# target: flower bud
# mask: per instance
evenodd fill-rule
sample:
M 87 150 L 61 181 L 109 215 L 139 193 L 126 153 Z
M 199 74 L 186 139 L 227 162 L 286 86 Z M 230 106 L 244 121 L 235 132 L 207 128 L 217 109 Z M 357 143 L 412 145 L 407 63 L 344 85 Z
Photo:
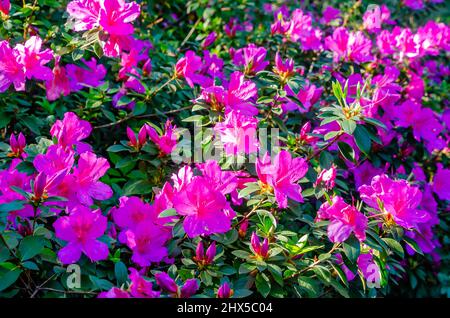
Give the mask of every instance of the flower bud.
M 220 286 L 217 293 L 217 298 L 230 298 L 233 296 L 234 292 L 230 287 L 228 283 L 226 282 Z

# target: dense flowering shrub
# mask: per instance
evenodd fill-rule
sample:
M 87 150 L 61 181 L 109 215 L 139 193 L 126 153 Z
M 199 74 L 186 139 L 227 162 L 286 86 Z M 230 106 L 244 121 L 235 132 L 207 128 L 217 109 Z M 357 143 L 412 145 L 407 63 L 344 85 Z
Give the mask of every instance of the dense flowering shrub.
M 18 1 L 0 0 L 0 236 L 0 297 L 98 297 L 102 298 L 213 297 L 320 297 L 449 296 L 450 292 L 449 254 L 450 198 L 449 138 L 450 8 L 442 0 L 392 1 L 210 1 L 52 0 Z

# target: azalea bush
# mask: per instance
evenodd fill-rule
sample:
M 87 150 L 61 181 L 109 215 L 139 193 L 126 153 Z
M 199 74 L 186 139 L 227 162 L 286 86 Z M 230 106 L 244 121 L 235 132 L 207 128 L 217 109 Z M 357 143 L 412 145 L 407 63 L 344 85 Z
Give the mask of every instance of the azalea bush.
M 253 297 L 448 297 L 450 293 L 449 253 L 450 141 L 450 7 L 442 0 L 360 1 L 240 1 L 38 0 L 18 1 L 0 0 L 0 297 L 105 297 L 109 298 L 206 297 L 230 298 Z

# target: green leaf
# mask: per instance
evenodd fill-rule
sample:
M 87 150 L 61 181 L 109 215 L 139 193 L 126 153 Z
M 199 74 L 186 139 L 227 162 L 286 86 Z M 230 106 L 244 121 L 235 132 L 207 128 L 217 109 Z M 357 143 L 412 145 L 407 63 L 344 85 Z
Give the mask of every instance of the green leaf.
M 279 285 L 283 286 L 284 284 L 282 269 L 277 265 L 273 264 L 268 264 L 268 269 L 274 279 Z
M 13 270 L 10 270 L 3 272 L 5 273 L 0 272 L 0 291 L 2 291 L 4 290 L 16 282 L 22 272 L 22 270 L 17 268 Z
M 234 250 L 236 251 L 232 251 L 232 254 L 237 257 L 239 258 L 246 259 L 250 256 L 250 253 L 246 251 L 242 250 Z
M 114 271 L 118 286 L 120 286 L 126 282 L 128 278 L 128 273 L 127 268 L 123 262 L 119 261 L 120 262 L 115 263 Z
M 320 291 L 317 285 L 317 279 L 314 279 L 310 277 L 303 276 L 299 276 L 298 279 L 298 283 L 299 287 L 307 293 L 309 297 L 313 298 L 318 296 L 320 292 Z
M 343 157 L 348 160 L 354 162 L 355 158 L 355 153 L 352 147 L 348 144 L 344 142 L 338 142 L 338 147 Z
M 365 127 L 361 125 L 358 125 L 355 130 L 354 132 L 354 136 L 356 144 L 361 151 L 368 156 L 370 152 L 371 148 L 371 140 L 370 135 Z
M 343 243 L 343 246 L 344 252 L 347 257 L 351 262 L 355 263 L 357 259 L 360 254 L 360 243 L 353 235 Z
M 158 218 L 161 218 L 173 216 L 177 215 L 177 213 L 175 209 L 171 208 L 170 208 L 168 209 L 167 209 L 161 212 L 158 216 Z
M 15 211 L 23 209 L 24 205 L 25 202 L 23 201 L 17 200 L 6 203 L 2 203 L 0 206 L 0 213 Z
M 115 144 L 117 145 L 113 145 L 107 148 L 107 151 L 110 152 L 119 152 L 128 150 L 130 149 L 120 144 Z
M 395 240 L 391 238 L 382 238 L 384 242 L 386 242 L 389 247 L 398 255 L 402 258 L 404 257 L 404 252 L 403 248 L 400 243 Z
M 20 243 L 19 247 L 19 251 L 21 256 L 21 260 L 24 261 L 30 259 L 39 254 L 40 254 L 45 247 L 45 240 L 43 237 L 39 236 L 26 236 Z
M 256 276 L 255 282 L 257 290 L 261 293 L 261 294 L 265 299 L 269 294 L 271 289 L 271 285 L 270 280 L 264 273 L 258 273 Z
M 341 127 L 347 134 L 352 135 L 355 130 L 357 126 L 355 121 L 351 119 L 346 119 L 339 122 Z
M 405 236 L 403 239 L 405 242 L 407 244 L 416 252 L 422 255 L 423 255 L 423 253 L 421 249 L 418 245 L 417 242 L 410 238 Z
M 378 120 L 373 118 L 365 117 L 367 118 L 363 118 L 364 121 L 375 126 L 378 126 L 384 129 L 385 130 L 387 130 L 387 128 L 385 124 Z
M 96 290 L 108 290 L 115 286 L 109 281 L 104 279 L 101 279 L 95 276 L 91 275 L 89 275 L 89 278 L 90 280 L 93 284 Z

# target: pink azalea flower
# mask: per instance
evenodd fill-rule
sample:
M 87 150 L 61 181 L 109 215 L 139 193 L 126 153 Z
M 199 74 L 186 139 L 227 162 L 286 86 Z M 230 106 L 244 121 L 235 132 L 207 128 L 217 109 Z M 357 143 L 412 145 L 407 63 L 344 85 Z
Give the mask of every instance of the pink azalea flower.
M 12 186 L 15 186 L 24 190 L 24 191 L 31 192 L 30 182 L 32 178 L 25 173 L 16 170 L 17 165 L 23 160 L 15 158 L 11 163 L 8 169 L 0 170 L 0 204 L 8 203 L 17 200 L 23 200 L 23 196 L 17 192 L 11 189 Z M 9 212 L 8 219 L 13 221 L 17 215 L 24 218 L 28 217 L 32 217 L 34 213 L 32 205 L 27 205 L 19 211 L 13 211 Z
M 9 15 L 10 9 L 11 7 L 10 0 L 0 0 L 0 13 L 3 13 L 5 15 Z
M 99 298 L 131 298 L 130 294 L 128 292 L 116 287 L 112 287 L 109 291 L 98 293 L 100 294 L 96 297 Z
M 97 61 L 94 57 L 89 61 L 82 59 L 81 60 L 85 66 L 81 67 L 73 64 L 69 64 L 66 66 L 67 74 L 70 80 L 70 87 L 71 91 L 75 92 L 80 90 L 87 86 L 94 87 L 101 85 L 104 78 L 106 74 L 106 68 L 102 65 L 97 65 Z
M 183 285 L 184 286 L 178 286 L 174 280 L 166 273 L 163 272 L 155 274 L 156 281 L 161 288 L 172 296 L 178 298 L 188 298 L 194 295 L 197 291 L 199 287 L 197 279 L 187 279 Z
M 205 252 L 203 241 L 199 241 L 199 242 L 196 249 L 196 254 L 193 259 L 200 266 L 204 266 L 211 265 L 213 262 L 214 258 L 216 254 L 216 245 L 214 240 Z
M 238 186 L 239 180 L 236 173 L 232 171 L 223 171 L 217 161 L 213 160 L 208 160 L 204 163 L 197 164 L 197 168 L 202 172 L 203 177 L 209 180 L 212 185 L 224 195 L 231 193 L 236 190 Z
M 224 195 L 219 191 L 213 188 L 210 182 L 207 179 L 197 176 L 192 179 L 190 183 L 185 186 L 184 189 L 174 195 L 173 204 L 178 214 L 185 216 L 183 223 L 184 230 L 190 238 L 202 235 L 207 235 L 227 232 L 231 227 L 231 219 L 235 214 L 228 214 L 228 204 Z
M 285 106 L 289 110 L 298 110 L 302 113 L 308 112 L 314 104 L 318 102 L 321 96 L 323 91 L 323 87 L 317 87 L 313 84 L 306 80 L 306 82 L 298 92 L 296 95 L 293 90 L 288 86 L 285 88 L 288 95 L 297 97 L 300 101 L 304 107 L 300 107 L 298 104 L 291 101 L 288 101 Z
M 129 127 L 128 126 L 126 131 L 129 139 L 128 145 L 129 145 L 138 150 L 142 148 L 145 145 L 147 136 L 147 126 L 145 125 L 143 126 L 142 126 L 138 133 L 138 137 L 136 139 L 136 135 L 134 131 Z
M 135 229 L 140 223 L 148 221 L 152 221 L 154 217 L 154 209 L 150 204 L 142 202 L 142 200 L 138 197 L 133 196 L 129 197 L 123 196 L 119 199 L 119 208 L 114 207 L 111 209 L 111 213 L 113 216 L 115 224 L 121 228 L 128 229 Z
M 242 25 L 241 25 L 237 19 L 237 18 L 232 17 L 234 18 L 230 18 L 229 22 L 224 26 L 224 30 L 228 37 L 232 38 L 236 36 L 237 31 L 242 31 L 243 29 Z
M 229 155 L 248 154 L 257 152 L 259 145 L 256 134 L 258 124 L 258 120 L 255 118 L 242 115 L 235 111 L 231 111 L 226 114 L 223 122 L 220 122 L 215 125 L 214 130 L 219 136 L 221 143 L 224 145 L 225 153 Z
M 91 211 L 88 207 L 78 206 L 71 210 L 69 216 L 59 217 L 54 224 L 55 232 L 56 237 L 60 239 L 68 242 L 66 246 L 61 249 L 58 253 L 59 260 L 64 264 L 71 264 L 77 262 L 83 252 L 92 262 L 103 260 L 108 257 L 108 246 L 104 243 L 96 240 L 103 235 L 106 230 L 107 224 L 107 218 L 101 214 L 100 210 Z
M 198 72 L 202 69 L 203 65 L 201 58 L 195 54 L 195 52 L 190 50 L 186 52 L 185 57 L 181 58 L 176 64 L 175 69 L 175 73 L 177 77 L 185 79 L 190 87 L 194 87 L 194 84 L 202 84 L 205 80 L 205 76 L 198 74 Z
M 374 285 L 372 286 L 380 286 L 381 282 L 381 272 L 379 267 L 377 263 L 375 262 L 373 254 L 370 252 L 368 253 L 359 255 L 357 260 L 357 264 L 363 276 L 369 284 L 370 283 Z
M 92 128 L 89 122 L 84 120 L 80 120 L 77 115 L 71 112 L 66 112 L 64 116 L 63 120 L 57 120 L 52 126 L 50 131 L 51 135 L 57 139 L 59 145 L 65 148 L 71 148 L 74 146 L 76 146 L 78 154 L 84 151 L 88 151 L 92 148 L 90 146 L 80 141 L 86 138 L 91 134 Z
M 69 176 L 69 198 L 84 205 L 90 206 L 94 203 L 93 200 L 106 200 L 110 198 L 113 193 L 111 188 L 107 185 L 99 181 L 98 181 L 106 172 L 110 167 L 108 162 L 106 159 L 97 157 L 93 152 L 85 152 L 80 155 L 78 162 L 78 166 L 73 169 L 73 174 Z
M 53 75 L 51 79 L 45 82 L 47 99 L 50 101 L 56 100 L 62 96 L 67 96 L 70 92 L 70 81 L 65 68 L 59 64 L 60 60 L 59 56 L 55 58 L 55 65 L 52 71 Z
M 322 13 L 322 18 L 320 21 L 321 23 L 326 24 L 327 24 L 333 21 L 333 20 L 337 20 L 341 18 L 341 14 L 340 10 L 335 8 L 331 6 L 327 6 L 323 12 Z
M 292 159 L 291 154 L 287 151 L 283 150 L 275 156 L 273 164 L 270 163 L 270 158 L 267 153 L 262 160 L 258 159 L 256 163 L 256 170 L 259 178 L 262 183 L 262 188 L 269 192 L 273 192 L 280 208 L 287 208 L 288 198 L 298 202 L 303 202 L 303 198 L 301 194 L 301 187 L 296 182 L 306 175 L 308 168 L 306 160 L 302 158 L 296 158 Z
M 160 155 L 163 156 L 171 154 L 174 149 L 176 148 L 178 136 L 175 132 L 177 126 L 173 126 L 171 121 L 167 119 L 164 129 L 164 133 L 160 136 L 152 126 L 146 125 L 147 134 L 152 142 L 156 144 L 160 151 Z
M 419 10 L 424 9 L 425 5 L 424 4 L 424 0 L 403 0 L 403 4 L 413 10 Z
M 268 238 L 264 238 L 262 244 L 259 238 L 256 234 L 256 232 L 253 232 L 251 236 L 251 248 L 256 258 L 264 260 L 265 259 L 269 256 L 269 243 Z
M 266 48 L 256 46 L 255 44 L 251 43 L 247 47 L 239 49 L 234 53 L 233 59 L 233 63 L 237 66 L 242 66 L 244 69 L 244 74 L 254 74 L 265 69 L 270 62 L 265 60 L 267 53 Z
M 14 157 L 19 158 L 19 157 L 26 158 L 26 154 L 24 148 L 26 147 L 26 143 L 25 136 L 24 136 L 21 131 L 16 139 L 14 134 L 10 134 L 10 144 L 11 152 L 6 156 L 10 157 Z
M 141 266 L 150 266 L 152 262 L 160 262 L 167 257 L 167 248 L 164 246 L 169 238 L 169 233 L 149 219 L 138 223 L 134 229 L 129 229 L 124 232 L 123 239 L 124 243 L 133 251 L 132 261 Z
M 50 145 L 47 149 L 46 154 L 38 154 L 34 159 L 33 164 L 37 171 L 46 173 L 48 175 L 52 175 L 57 173 L 63 170 L 71 170 L 74 163 L 74 152 L 70 149 L 64 148 L 59 145 Z
M 361 31 L 353 32 L 348 32 L 345 27 L 337 27 L 334 31 L 332 36 L 325 37 L 325 45 L 327 49 L 333 52 L 333 59 L 335 63 L 342 59 L 345 61 L 352 61 L 356 63 L 363 63 L 372 60 L 371 49 L 372 47 L 371 42 Z
M 433 192 L 435 192 L 441 200 L 450 200 L 450 169 L 444 169 L 442 164 L 439 163 L 437 166 L 437 170 L 433 178 L 433 182 L 432 186 Z
M 363 185 L 358 190 L 363 201 L 371 207 L 380 210 L 384 215 L 387 222 L 393 222 L 405 228 L 417 228 L 418 224 L 427 222 L 430 218 L 429 213 L 418 208 L 421 202 L 422 195 L 418 187 L 412 186 L 405 180 L 392 180 L 386 175 L 377 175 L 372 180 L 371 185 Z M 378 205 L 381 201 L 381 206 Z
M 9 88 L 11 84 L 14 85 L 15 90 L 20 91 L 25 90 L 25 71 L 23 65 L 19 61 L 19 53 L 16 49 L 12 49 L 7 41 L 0 41 L 0 92 L 5 92 Z
M 129 268 L 130 273 L 129 277 L 131 281 L 130 289 L 130 293 L 132 297 L 139 298 L 160 298 L 160 292 L 153 290 L 153 284 L 149 281 L 142 277 L 137 270 L 133 268 Z
M 135 2 L 128 3 L 124 0 L 76 0 L 70 2 L 67 7 L 67 11 L 74 21 L 74 31 L 83 31 L 92 29 L 99 26 L 108 33 L 114 35 L 125 35 L 132 34 L 134 30 L 131 24 L 140 14 L 140 6 Z
M 202 48 L 204 49 L 213 44 L 217 37 L 217 33 L 214 31 L 210 33 L 209 33 L 207 37 L 204 40 L 202 44 Z
M 217 292 L 217 298 L 230 298 L 233 296 L 234 292 L 231 288 L 229 284 L 226 282 L 219 287 L 219 288 Z
M 320 172 L 315 183 L 316 187 L 322 183 L 324 184 L 327 190 L 333 189 L 335 185 L 336 173 L 336 168 L 334 164 L 333 164 L 330 169 L 325 169 Z
M 258 114 L 258 109 L 249 101 L 257 96 L 257 91 L 256 84 L 251 81 L 246 81 L 243 73 L 237 72 L 233 72 L 230 76 L 230 81 L 228 87 L 228 92 L 226 105 L 227 107 L 227 111 L 236 110 L 240 112 L 244 115 L 250 116 L 254 116 Z
M 353 206 L 346 204 L 342 198 L 337 196 L 332 199 L 332 206 L 327 202 L 323 203 L 318 211 L 317 218 L 319 220 L 329 219 L 330 223 L 327 229 L 328 236 L 333 243 L 344 242 L 353 233 L 361 242 L 365 240 L 366 236 L 365 230 L 366 230 L 368 221 L 366 216 L 360 212 Z
M 374 33 L 379 32 L 381 29 L 382 20 L 381 19 L 381 11 L 380 6 L 376 5 L 366 11 L 363 17 L 363 25 L 365 29 L 369 32 Z
M 52 71 L 49 67 L 43 66 L 53 59 L 53 51 L 50 49 L 46 49 L 41 52 L 42 43 L 42 39 L 37 36 L 32 36 L 26 41 L 24 45 L 20 44 L 17 44 L 15 49 L 17 50 L 19 55 L 18 62 L 22 64 L 25 70 L 25 75 L 27 79 L 35 78 L 41 80 L 51 80 L 53 75 Z
M 284 81 L 291 77 L 294 73 L 294 63 L 293 59 L 286 59 L 284 62 L 280 56 L 279 52 L 277 52 L 275 58 L 275 65 L 273 69 L 274 73 L 278 74 L 282 80 L 283 81 Z

